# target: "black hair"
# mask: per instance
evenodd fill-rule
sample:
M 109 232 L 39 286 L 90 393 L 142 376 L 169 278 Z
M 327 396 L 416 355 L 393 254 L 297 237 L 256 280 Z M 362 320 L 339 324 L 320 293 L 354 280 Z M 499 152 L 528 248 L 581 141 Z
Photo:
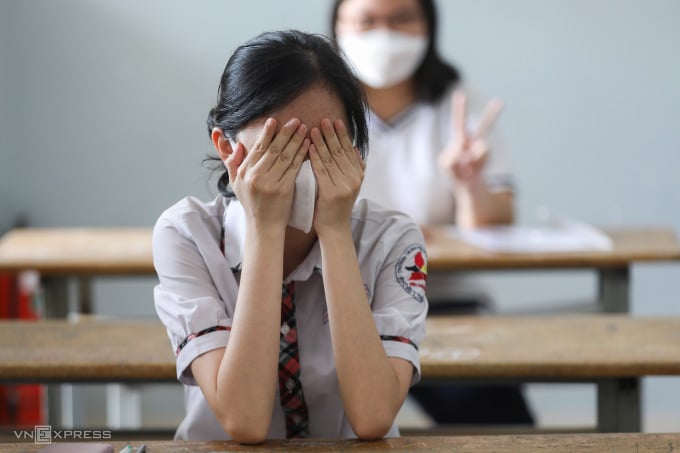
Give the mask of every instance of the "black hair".
M 361 156 L 365 157 L 368 144 L 368 135 L 366 119 L 366 101 L 361 86 L 328 37 L 294 30 L 264 32 L 236 49 L 229 59 L 221 77 L 216 104 L 210 111 L 207 120 L 208 134 L 212 133 L 213 128 L 220 128 L 226 137 L 233 140 L 238 132 L 252 120 L 266 116 L 280 109 L 314 85 L 320 84 L 339 97 L 344 107 L 349 123 L 347 127 Z M 226 170 L 218 180 L 218 189 L 224 196 L 233 197 L 233 193 L 229 187 L 229 176 Z
M 414 74 L 417 95 L 419 99 L 431 102 L 441 99 L 447 92 L 450 87 L 460 83 L 461 75 L 457 68 L 443 60 L 438 51 L 436 43 L 437 29 L 437 14 L 434 0 L 418 0 L 421 9 L 427 24 L 427 30 L 428 46 L 424 59 Z M 335 29 L 337 24 L 339 6 L 345 0 L 335 0 L 332 7 L 331 20 L 331 35 L 337 46 L 337 38 Z

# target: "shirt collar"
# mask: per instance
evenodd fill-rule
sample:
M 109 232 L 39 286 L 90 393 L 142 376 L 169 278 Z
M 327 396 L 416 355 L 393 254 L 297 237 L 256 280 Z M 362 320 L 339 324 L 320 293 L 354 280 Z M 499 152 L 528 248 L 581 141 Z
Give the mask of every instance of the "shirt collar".
M 305 258 L 290 275 L 285 278 L 285 283 L 292 281 L 305 281 L 310 279 L 314 272 L 321 272 L 321 266 L 322 262 L 319 241 L 317 240 L 314 244 L 308 255 Z
M 384 121 L 371 109 L 368 110 L 368 120 L 369 126 L 374 125 L 378 131 L 392 131 L 402 127 L 408 124 L 410 120 L 417 117 L 415 113 L 423 101 L 416 101 L 415 103 L 409 106 L 389 121 Z
M 224 228 L 224 254 L 228 264 L 232 271 L 240 271 L 242 262 L 246 232 L 246 219 L 244 210 L 241 204 L 238 200 L 233 199 L 227 201 L 223 222 Z M 286 283 L 293 280 L 300 281 L 305 281 L 309 279 L 314 272 L 321 272 L 321 262 L 322 264 L 319 241 L 316 241 L 308 255 L 285 280 Z

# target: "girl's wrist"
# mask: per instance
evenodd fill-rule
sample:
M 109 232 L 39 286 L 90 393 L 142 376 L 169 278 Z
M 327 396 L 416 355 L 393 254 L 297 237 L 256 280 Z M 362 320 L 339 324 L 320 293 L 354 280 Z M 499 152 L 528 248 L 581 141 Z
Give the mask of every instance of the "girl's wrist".
M 346 223 L 333 225 L 320 228 L 316 229 L 316 233 L 318 237 L 321 244 L 327 243 L 331 244 L 336 241 L 340 241 L 352 238 L 351 221 L 349 221 Z
M 455 186 L 454 186 L 457 192 L 462 192 L 466 195 L 474 196 L 476 194 L 484 191 L 485 187 L 484 183 L 480 177 L 477 177 L 471 180 L 457 180 Z
M 265 242 L 274 241 L 280 241 L 282 245 L 285 238 L 286 224 L 279 224 L 263 223 L 255 221 L 251 221 L 246 223 L 246 238 L 250 238 Z

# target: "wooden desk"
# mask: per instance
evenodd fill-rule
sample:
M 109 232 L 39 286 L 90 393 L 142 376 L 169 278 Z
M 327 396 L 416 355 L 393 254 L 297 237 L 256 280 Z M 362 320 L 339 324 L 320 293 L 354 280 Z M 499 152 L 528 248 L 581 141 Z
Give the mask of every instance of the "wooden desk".
M 46 310 L 49 316 L 64 317 L 68 310 L 68 282 L 73 279 L 78 286 L 77 299 L 78 311 L 90 314 L 92 298 L 91 278 L 95 276 L 155 276 L 155 270 L 153 266 L 151 244 L 151 229 L 147 228 L 24 228 L 11 230 L 0 239 L 0 272 L 14 273 L 29 270 L 40 271 L 45 286 Z
M 680 450 L 680 434 L 629 433 L 621 434 L 590 434 L 503 435 L 477 436 L 427 437 L 405 437 L 366 442 L 355 440 L 324 440 L 320 439 L 300 440 L 271 440 L 259 445 L 242 445 L 226 441 L 138 441 L 129 443 L 134 447 L 133 452 L 141 443 L 145 444 L 149 453 L 221 452 L 232 451 L 290 451 L 333 452 L 350 450 L 354 452 L 370 452 L 391 450 L 404 451 L 426 451 L 437 452 L 444 451 L 478 453 L 505 452 L 540 453 L 598 453 L 605 452 L 628 453 L 653 452 L 671 452 Z M 44 446 L 27 443 L 0 443 L 0 450 L 7 453 L 38 452 Z M 112 444 L 114 453 L 125 447 L 128 443 L 115 440 L 99 442 Z
M 0 321 L 0 381 L 19 382 L 130 382 L 177 382 L 175 370 L 175 360 L 165 328 L 159 321 L 89 321 L 74 323 L 62 320 L 49 319 L 40 321 Z
M 456 239 L 446 232 L 446 227 L 434 227 L 428 227 L 432 234 L 428 239 L 428 267 L 440 271 L 486 270 L 497 269 L 551 269 L 560 268 L 569 269 L 594 267 L 599 268 L 617 268 L 636 262 L 667 261 L 680 261 L 680 243 L 676 235 L 672 230 L 663 228 L 624 228 L 603 230 L 612 240 L 612 249 L 607 251 L 531 253 L 496 253 L 485 251 Z
M 151 229 L 143 228 L 27 228 L 11 230 L 0 239 L 0 272 L 15 272 L 33 268 L 45 275 L 87 275 L 154 274 L 151 250 Z M 617 268 L 636 262 L 667 261 L 680 261 L 680 243 L 672 230 L 661 228 L 633 229 L 607 229 L 603 230 L 612 238 L 613 246 L 611 251 L 529 254 L 502 254 L 485 251 L 459 241 L 447 234 L 444 227 L 429 227 L 432 233 L 427 243 L 428 259 L 428 269 L 435 271 L 457 271 L 502 269 Z
M 623 315 L 607 315 L 602 314 L 547 317 L 468 317 L 432 318 L 428 320 L 426 336 L 420 351 L 423 379 L 447 380 L 459 379 L 477 382 L 481 380 L 514 380 L 522 382 L 593 382 L 597 384 L 598 430 L 605 432 L 637 432 L 641 430 L 640 413 L 640 377 L 656 375 L 680 375 L 680 318 L 631 317 Z
M 607 251 L 572 252 L 568 253 L 494 253 L 477 248 L 456 239 L 446 232 L 446 227 L 429 227 L 430 236 L 427 243 L 428 272 L 443 272 L 481 270 L 527 270 L 562 269 L 595 269 L 599 275 L 599 300 L 605 312 L 630 312 L 630 269 L 633 263 L 667 261 L 680 261 L 680 242 L 672 230 L 661 228 L 624 228 L 603 230 L 612 240 L 612 249 Z
M 422 375 L 428 378 L 503 378 L 558 379 L 638 377 L 653 375 L 680 375 L 680 317 L 634 317 L 616 314 L 594 314 L 589 315 L 531 316 L 467 316 L 435 317 L 427 319 L 425 339 L 420 349 Z
M 14 273 L 29 270 L 40 272 L 44 289 L 45 312 L 48 317 L 62 318 L 66 316 L 70 306 L 76 305 L 75 312 L 90 313 L 92 305 L 92 278 L 98 276 L 155 276 L 152 260 L 150 228 L 27 228 L 12 230 L 0 239 L 0 272 Z M 48 393 L 50 412 L 49 419 L 61 421 L 67 426 L 74 415 L 68 410 L 57 412 L 62 394 L 64 399 L 72 399 L 70 386 L 62 386 L 61 390 L 52 387 Z M 133 394 L 127 398 L 120 397 L 121 406 L 135 406 L 139 395 Z M 123 395 L 121 387 L 109 387 L 109 394 Z M 135 420 L 141 417 L 140 411 L 132 409 L 135 416 L 128 415 L 128 420 Z M 110 422 L 114 426 L 119 426 L 124 416 Z M 73 285 L 77 289 L 74 294 L 71 290 Z
M 0 272 L 17 272 L 30 269 L 39 271 L 42 275 L 51 276 L 134 275 L 154 275 L 151 245 L 151 230 L 147 228 L 25 228 L 12 230 L 0 239 Z
M 608 432 L 640 431 L 640 404 L 638 378 L 652 375 L 680 375 L 680 318 L 660 318 L 597 314 L 550 317 L 440 317 L 427 319 L 425 339 L 420 349 L 423 378 L 427 380 L 507 381 L 534 382 L 595 382 L 598 386 L 598 429 Z M 102 322 L 85 322 L 70 324 L 61 319 L 36 322 L 0 322 L 0 381 L 11 382 L 176 382 L 175 361 L 164 326 L 158 321 Z
M 458 241 L 445 233 L 445 227 L 431 227 L 432 234 L 427 243 L 428 257 L 428 270 L 433 273 L 438 272 L 481 270 L 556 269 L 596 269 L 600 278 L 600 299 L 607 312 L 629 312 L 630 267 L 633 263 L 659 261 L 680 261 L 680 243 L 672 230 L 658 228 L 636 229 L 604 229 L 613 241 L 613 249 L 609 251 L 564 253 L 526 254 L 501 254 L 488 252 Z M 0 239 L 0 272 L 16 272 L 29 269 L 38 270 L 42 275 L 57 277 L 81 276 L 83 305 L 87 308 L 89 303 L 88 277 L 100 275 L 154 275 L 151 248 L 151 230 L 142 228 L 121 228 L 117 229 L 79 228 L 48 229 L 33 228 L 12 230 Z
M 91 277 L 107 275 L 154 275 L 151 248 L 151 229 L 135 229 L 65 228 L 61 229 L 22 229 L 12 230 L 0 239 L 0 272 L 16 272 L 29 269 L 37 270 L 44 276 L 46 308 L 53 316 L 65 316 L 68 305 L 68 278 L 75 278 L 79 288 L 79 311 L 89 313 L 91 304 Z M 556 253 L 536 254 L 500 254 L 487 252 L 458 241 L 446 234 L 443 227 L 433 228 L 427 246 L 429 259 L 428 268 L 431 273 L 477 270 L 563 269 L 594 269 L 599 275 L 599 299 L 606 312 L 628 312 L 630 295 L 630 270 L 633 263 L 642 262 L 680 260 L 680 243 L 673 231 L 658 228 L 638 229 L 605 229 L 613 241 L 613 249 L 605 252 Z M 630 393 L 635 408 L 639 407 L 638 380 L 630 377 L 627 385 L 633 389 Z M 599 386 L 598 398 L 612 392 L 608 383 Z M 631 431 L 639 431 L 639 410 L 638 417 L 627 425 Z

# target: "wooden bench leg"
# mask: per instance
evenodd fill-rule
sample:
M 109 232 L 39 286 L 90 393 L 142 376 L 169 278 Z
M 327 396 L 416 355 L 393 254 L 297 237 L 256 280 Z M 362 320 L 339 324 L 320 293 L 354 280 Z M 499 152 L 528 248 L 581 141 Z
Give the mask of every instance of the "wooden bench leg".
M 142 425 L 142 410 L 141 406 L 142 392 L 142 385 L 120 384 L 107 384 L 107 424 L 110 429 L 139 429 Z
M 70 313 L 83 314 L 90 314 L 92 310 L 92 285 L 91 278 L 86 276 L 68 278 L 52 277 L 43 277 L 42 282 L 44 290 L 43 310 L 46 318 L 60 319 L 67 318 Z M 53 426 L 68 429 L 76 428 L 77 421 L 82 412 L 82 403 L 79 397 L 79 390 L 70 384 L 49 384 L 47 388 L 47 412 L 48 422 Z
M 623 378 L 603 381 L 598 382 L 598 428 L 600 432 L 641 432 L 640 380 L 637 378 Z
M 83 314 L 92 314 L 92 307 L 93 295 L 92 282 L 91 278 L 87 277 L 79 277 L 78 280 L 78 294 L 77 301 L 78 313 Z
M 599 299 L 604 312 L 609 313 L 628 313 L 630 310 L 630 268 L 626 266 L 618 268 L 607 268 L 599 270 Z
M 47 414 L 49 425 L 69 428 L 73 427 L 73 415 L 72 386 L 65 390 L 64 386 L 57 384 L 49 384 L 47 388 Z M 43 310 L 46 318 L 66 318 L 69 308 L 70 292 L 68 279 L 55 277 L 45 277 L 41 280 L 44 290 Z

